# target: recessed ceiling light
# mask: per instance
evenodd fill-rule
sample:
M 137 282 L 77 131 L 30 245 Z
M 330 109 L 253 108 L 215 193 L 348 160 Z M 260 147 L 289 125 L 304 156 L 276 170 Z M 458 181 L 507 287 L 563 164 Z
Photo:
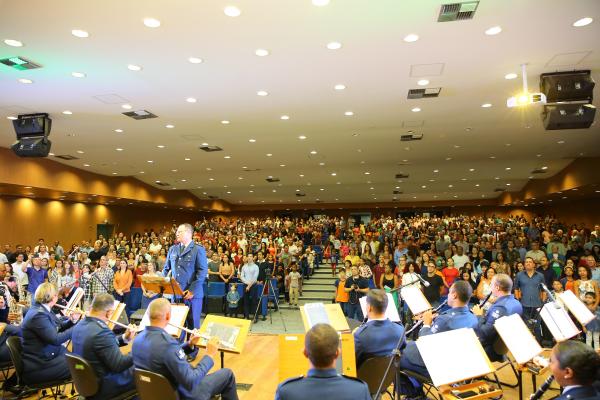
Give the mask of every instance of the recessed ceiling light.
M 476 187 L 479 187 L 481 185 L 479 184 L 475 184 Z
M 188 61 L 193 64 L 198 64 L 203 62 L 203 59 L 196 57 L 190 57 L 189 56 Z
M 278 165 L 281 167 L 285 167 L 287 165 L 283 164 Z
M 304 177 L 304 174 L 299 174 L 299 177 L 302 177 L 300 178 Z
M 214 178 L 209 178 L 209 181 L 214 181 Z
M 303 135 L 301 135 L 297 137 L 299 138 L 297 139 L 303 140 L 307 139 L 307 137 Z
M 157 149 L 158 148 L 162 149 L 165 148 L 165 145 L 157 145 Z
M 160 183 L 161 181 L 160 180 L 156 180 L 155 183 Z
M 510 80 L 517 78 L 518 75 L 515 73 L 509 73 L 505 75 L 505 79 Z
M 434 169 L 433 172 L 433 173 L 437 173 L 440 171 L 438 169 Z
M 114 131 L 118 133 L 123 133 L 123 130 L 121 129 L 115 129 Z
M 326 47 L 331 50 L 336 50 L 341 48 L 342 46 L 343 45 L 339 42 L 329 42 Z
M 259 96 L 263 96 L 261 97 L 268 96 L 268 92 L 263 90 L 260 90 L 259 92 L 258 90 L 256 94 Z
M 202 146 L 206 146 L 210 145 L 206 142 L 201 143 Z
M 451 188 L 454 186 L 451 184 L 449 184 L 448 187 Z
M 544 166 L 540 169 L 545 170 L 549 169 L 548 168 L 547 166 Z
M 8 116 L 7 119 L 12 120 L 17 120 L 17 117 L 13 116 Z
M 355 114 L 351 111 L 347 111 L 343 114 L 346 116 L 352 116 Z
M 334 172 L 333 173 L 332 171 L 331 176 L 335 176 L 338 174 Z
M 563 140 L 559 140 L 561 141 L 557 141 L 557 144 L 563 144 L 566 142 Z
M 82 78 L 86 77 L 86 74 L 81 72 L 72 72 L 71 75 L 76 78 Z
M 117 175 L 117 172 L 112 172 L 113 175 Z
M 67 115 L 71 115 L 73 114 L 72 111 L 68 110 L 66 110 L 62 112 L 62 114 Z
M 498 33 L 502 32 L 502 28 L 499 26 L 495 26 L 486 30 L 485 33 L 487 35 L 491 35 L 489 36 L 500 34 Z
M 500 180 L 500 177 L 494 177 L 495 180 Z
M 119 151 L 123 151 L 123 148 L 117 148 L 114 150 Z
M 472 172 L 476 170 L 474 168 L 470 168 L 469 171 Z
M 429 182 L 435 182 L 435 179 L 429 179 Z
M 413 112 L 419 112 L 422 110 L 418 107 L 415 107 L 410 110 Z
M 506 167 L 505 170 L 507 170 L 507 171 L 511 170 L 511 167 Z
M 18 79 L 18 82 L 25 84 L 32 84 L 33 82 L 32 80 L 25 78 L 22 78 Z
M 77 37 L 80 38 L 85 38 L 89 37 L 89 33 L 86 31 L 81 30 L 77 29 L 75 29 L 71 31 L 72 35 Z
M 11 39 L 5 39 L 4 42 L 6 45 L 14 47 L 22 47 L 23 45 L 23 43 L 17 40 Z
M 325 6 L 329 4 L 330 0 L 312 0 L 312 4 L 316 6 L 321 7 Z
M 188 180 L 184 179 L 179 180 L 182 182 L 186 182 Z
M 287 115 L 283 115 L 279 118 L 282 120 L 288 120 L 291 118 Z
M 84 154 L 84 151 L 80 150 L 75 151 L 80 154 Z
M 273 154 L 271 153 L 267 153 L 266 156 L 268 157 L 272 157 Z
M 506 186 L 511 186 L 511 183 L 506 183 Z
M 257 49 L 255 52 L 256 55 L 260 57 L 264 57 L 269 55 L 271 53 L 266 49 Z
M 493 155 L 489 156 L 490 159 L 494 159 L 497 158 Z
M 419 38 L 420 37 L 416 34 L 410 34 L 406 36 L 405 36 L 403 40 L 406 42 L 414 42 L 418 40 Z
M 467 181 L 467 178 L 461 178 L 461 181 Z
M 228 6 L 224 8 L 224 13 L 226 16 L 233 17 L 238 17 L 240 14 L 241 16 L 241 10 L 238 8 L 234 6 Z
M 167 124 L 166 126 L 165 124 L 165 128 L 169 129 L 173 129 L 175 126 L 171 124 Z
M 420 86 L 425 86 L 429 84 L 430 83 L 429 80 L 425 79 L 422 79 L 417 82 L 417 84 Z
M 221 123 L 222 124 L 226 125 L 231 123 L 230 122 L 229 120 L 222 120 Z
M 187 99 L 186 97 L 186 102 L 191 103 L 196 103 L 197 101 L 197 99 L 192 97 L 188 97 Z
M 130 70 L 133 71 L 141 71 L 142 69 L 142 67 L 138 65 L 130 64 L 126 67 Z
M 132 109 L 132 106 L 129 104 L 124 104 L 121 107 L 124 109 L 128 109 L 126 110 Z
M 316 150 L 312 150 L 311 152 L 310 150 L 310 154 L 315 155 L 317 154 L 317 151 Z
M 188 158 L 184 158 L 185 161 L 189 161 L 192 159 Z
M 223 159 L 231 159 L 231 156 L 227 155 L 223 157 L 225 158 Z
M 147 163 L 153 163 L 153 160 L 148 160 Z
M 143 21 L 144 25 L 147 27 L 152 28 L 156 28 L 160 26 L 161 24 L 159 20 L 152 18 L 145 18 Z
M 490 103 L 485 103 L 480 106 L 483 108 L 488 108 L 492 107 L 492 104 Z
M 445 160 L 448 161 L 452 160 L 452 157 L 446 157 Z
M 339 91 L 342 90 L 346 89 L 346 86 L 343 84 L 336 84 L 334 87 L 334 89 Z
M 364 175 L 370 175 L 370 172 L 364 172 Z
M 326 164 L 324 162 L 320 162 L 319 164 L 320 166 L 324 166 Z
M 249 139 L 248 141 L 251 143 L 255 143 L 256 141 L 256 139 Z
M 176 172 L 179 170 L 175 169 L 172 169 L 171 172 Z
M 584 17 L 574 22 L 573 25 L 575 27 L 582 27 L 588 25 L 593 22 L 593 18 L 589 17 Z
M 89 164 L 83 164 L 84 167 L 88 167 L 91 165 Z

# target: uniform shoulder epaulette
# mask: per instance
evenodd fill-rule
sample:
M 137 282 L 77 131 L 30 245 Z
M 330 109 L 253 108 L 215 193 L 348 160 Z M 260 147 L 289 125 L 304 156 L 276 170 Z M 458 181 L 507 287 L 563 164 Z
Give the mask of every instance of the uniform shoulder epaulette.
M 304 377 L 305 376 L 301 375 L 300 376 L 289 378 L 282 382 L 281 385 L 282 386 L 291 382 L 293 382 L 298 381 L 303 379 Z
M 100 320 L 97 319 L 93 321 L 102 328 L 104 328 L 108 329 L 108 328 L 107 324 Z
M 365 384 L 366 383 L 362 380 L 356 377 L 349 376 L 344 374 L 341 374 L 341 376 L 347 379 L 348 379 L 359 382 L 363 384 Z

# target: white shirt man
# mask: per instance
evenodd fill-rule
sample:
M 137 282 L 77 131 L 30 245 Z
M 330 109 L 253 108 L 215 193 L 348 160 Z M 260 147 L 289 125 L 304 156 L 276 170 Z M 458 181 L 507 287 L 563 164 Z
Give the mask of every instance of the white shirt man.
M 28 276 L 26 272 L 23 272 L 23 267 L 27 263 L 23 261 L 24 257 L 23 254 L 19 254 L 16 261 L 12 264 L 12 269 L 14 273 L 17 278 L 17 282 L 21 287 L 25 285 L 28 285 L 29 281 L 28 280 Z

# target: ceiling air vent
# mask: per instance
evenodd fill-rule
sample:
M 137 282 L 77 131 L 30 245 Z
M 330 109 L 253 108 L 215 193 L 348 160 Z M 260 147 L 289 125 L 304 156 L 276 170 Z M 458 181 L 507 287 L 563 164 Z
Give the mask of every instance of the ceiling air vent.
M 298 197 L 304 197 L 307 195 L 304 193 L 296 193 L 295 195 Z
M 156 182 L 155 181 L 156 185 L 164 187 L 169 186 L 170 186 L 170 184 L 166 182 Z
M 440 13 L 438 17 L 438 22 L 446 22 L 466 20 L 472 19 L 480 1 L 469 1 L 469 2 L 446 4 L 441 5 Z
M 541 168 L 537 168 L 533 170 L 530 172 L 533 174 L 542 174 L 547 172 L 547 170 Z
M 407 174 L 400 173 L 395 175 L 395 179 L 405 179 L 409 177 L 409 175 Z
M 423 134 L 408 134 L 404 135 L 401 135 L 401 141 L 405 141 L 403 142 L 410 141 L 417 141 L 422 140 L 423 136 Z
M 396 195 L 403 194 L 403 191 L 398 190 L 394 190 L 393 193 L 394 194 Z
M 136 120 L 140 120 L 156 118 L 158 117 L 154 114 L 146 110 L 136 110 L 138 111 L 134 111 L 124 112 L 123 115 L 125 115 Z
M 69 161 L 72 160 L 77 160 L 80 158 L 70 155 L 57 155 L 54 157 Z
M 243 171 L 246 172 L 256 172 L 262 170 L 259 168 L 243 168 Z
M 441 91 L 441 88 L 423 88 L 421 89 L 409 89 L 407 97 L 407 99 L 412 99 L 433 98 L 438 97 Z
M 214 200 L 219 198 L 218 196 L 210 195 L 206 196 L 210 199 Z
M 498 188 L 494 189 L 494 192 L 503 192 L 506 190 L 503 188 Z
M 270 176 L 266 178 L 266 181 L 270 183 L 273 183 L 281 181 L 279 180 L 281 179 L 274 177 Z
M 33 63 L 33 62 L 22 57 L 9 57 L 11 58 L 0 59 L 0 63 L 18 70 L 30 70 L 40 68 L 40 65 Z
M 216 152 L 224 150 L 218 146 L 212 145 L 214 146 L 207 145 L 205 146 L 200 146 L 199 149 L 202 150 L 206 152 Z

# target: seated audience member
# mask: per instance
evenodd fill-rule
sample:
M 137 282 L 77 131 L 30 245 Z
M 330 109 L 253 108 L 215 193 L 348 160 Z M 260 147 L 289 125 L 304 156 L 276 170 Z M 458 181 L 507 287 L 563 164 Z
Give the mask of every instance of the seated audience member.
M 336 360 L 340 354 L 340 341 L 338 333 L 328 324 L 319 323 L 313 326 L 307 333 L 305 337 L 305 343 L 304 356 L 309 359 L 310 368 L 306 376 L 288 379 L 278 386 L 275 396 L 275 400 L 304 400 L 308 399 L 339 400 L 370 400 L 371 398 L 368 387 L 365 383 L 357 379 L 338 374 L 336 370 Z
M 118 338 L 107 325 L 108 320 L 114 311 L 114 299 L 112 295 L 104 293 L 96 295 L 91 305 L 91 309 L 86 317 L 73 328 L 72 339 L 72 351 L 89 362 L 98 378 L 100 387 L 98 393 L 91 399 L 105 399 L 112 398 L 136 388 L 133 378 L 133 362 L 131 354 L 124 355 L 118 347 L 125 346 L 135 335 L 134 330 L 128 330 Z
M 378 289 L 372 289 L 367 294 L 367 310 L 368 322 L 358 328 L 354 333 L 356 360 L 356 365 L 357 369 L 369 358 L 376 356 L 385 356 L 390 355 L 397 346 L 400 339 L 403 335 L 404 327 L 400 324 L 395 323 L 389 320 L 385 315 L 388 304 L 388 298 L 385 291 Z M 405 348 L 405 340 L 404 338 L 400 349 Z
M 494 351 L 494 344 L 498 338 L 498 334 L 494 326 L 495 321 L 499 318 L 515 314 L 522 315 L 523 311 L 521 304 L 511 293 L 512 287 L 512 281 L 508 275 L 504 274 L 497 274 L 492 278 L 491 285 L 491 291 L 492 295 L 496 300 L 485 314 L 483 310 L 478 304 L 473 307 L 472 312 L 479 317 L 479 322 L 476 331 L 483 347 L 491 361 L 502 361 L 503 357 Z
M 558 385 L 563 388 L 562 394 L 554 399 L 557 400 L 595 400 L 600 399 L 600 394 L 594 387 L 594 382 L 600 380 L 600 356 L 590 347 L 584 343 L 572 340 L 568 340 L 559 343 L 554 346 L 550 359 L 550 369 Z
M 220 369 L 211 374 L 207 374 L 214 365 L 214 361 L 218 354 L 218 338 L 213 338 L 208 342 L 206 353 L 195 368 L 187 360 L 185 355 L 197 356 L 198 350 L 194 345 L 200 337 L 192 335 L 191 340 L 183 345 L 164 331 L 171 317 L 171 305 L 166 299 L 161 298 L 151 301 L 148 310 L 151 324 L 135 338 L 132 348 L 133 360 L 135 367 L 161 374 L 166 377 L 177 391 L 180 399 L 185 400 L 200 399 L 207 400 L 219 394 L 223 400 L 238 400 L 235 378 L 232 371 L 226 368 Z
M 35 302 L 27 312 L 22 322 L 23 348 L 22 356 L 24 365 L 23 378 L 26 384 L 36 384 L 59 380 L 69 379 L 70 375 L 65 356 L 66 349 L 62 344 L 72 337 L 74 321 L 78 321 L 82 315 L 73 313 L 68 317 L 58 318 L 51 310 L 58 300 L 58 293 L 56 287 L 50 283 L 42 283 L 36 290 L 34 298 Z

